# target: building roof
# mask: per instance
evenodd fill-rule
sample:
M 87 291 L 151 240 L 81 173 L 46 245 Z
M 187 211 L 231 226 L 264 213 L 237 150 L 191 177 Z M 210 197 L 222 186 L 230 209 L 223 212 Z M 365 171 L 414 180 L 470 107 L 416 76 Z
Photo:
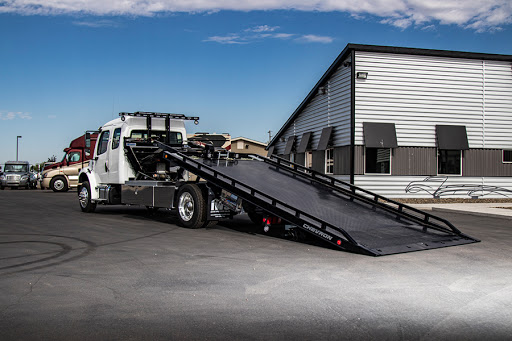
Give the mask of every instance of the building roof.
M 505 61 L 512 62 L 512 55 L 490 54 L 484 53 L 466 52 L 443 50 L 439 50 L 416 48 L 412 48 L 385 46 L 353 44 L 348 43 L 343 50 L 302 102 L 296 110 L 292 114 L 267 146 L 266 150 L 276 142 L 296 118 L 315 96 L 318 92 L 320 87 L 324 85 L 326 81 L 330 78 L 347 58 L 355 51 L 383 53 L 403 54 L 428 56 L 473 59 L 488 60 Z
M 231 139 L 231 141 L 232 143 L 237 141 L 240 140 L 246 141 L 263 146 L 264 147 L 268 145 L 265 143 L 254 140 L 248 138 L 242 137 L 236 137 L 238 138 Z

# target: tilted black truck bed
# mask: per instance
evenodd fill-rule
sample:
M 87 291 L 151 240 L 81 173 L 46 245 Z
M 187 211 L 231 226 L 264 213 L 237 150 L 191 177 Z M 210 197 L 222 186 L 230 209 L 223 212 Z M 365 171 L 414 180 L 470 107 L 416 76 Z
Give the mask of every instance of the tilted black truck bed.
M 229 159 L 194 158 L 173 148 L 167 148 L 158 142 L 159 147 L 164 149 L 165 158 L 198 175 L 212 184 L 229 191 L 252 203 L 272 215 L 278 216 L 306 231 L 326 240 L 342 249 L 376 256 L 444 247 L 478 242 L 479 241 L 462 233 L 446 220 L 385 198 L 365 190 L 313 171 L 279 158 Z
M 370 249 L 382 254 L 407 251 L 408 249 L 425 248 L 429 246 L 443 246 L 440 242 L 453 242 L 454 236 L 434 230 L 422 231 L 422 226 L 411 222 L 397 221 L 396 216 L 382 210 L 374 210 L 373 206 L 352 200 L 348 197 L 333 190 L 322 184 L 309 181 L 305 178 L 298 177 L 281 169 L 260 161 L 251 161 L 242 160 L 226 164 L 225 162 L 214 163 L 207 162 L 205 163 L 221 173 L 246 184 L 301 211 L 321 219 L 346 231 L 354 240 Z

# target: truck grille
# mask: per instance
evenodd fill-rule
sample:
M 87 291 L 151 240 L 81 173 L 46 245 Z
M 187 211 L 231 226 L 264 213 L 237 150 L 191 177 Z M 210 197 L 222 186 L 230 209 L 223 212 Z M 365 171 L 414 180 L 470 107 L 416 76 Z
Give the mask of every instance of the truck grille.
M 7 175 L 7 180 L 10 181 L 18 181 L 20 178 L 20 176 L 18 175 Z

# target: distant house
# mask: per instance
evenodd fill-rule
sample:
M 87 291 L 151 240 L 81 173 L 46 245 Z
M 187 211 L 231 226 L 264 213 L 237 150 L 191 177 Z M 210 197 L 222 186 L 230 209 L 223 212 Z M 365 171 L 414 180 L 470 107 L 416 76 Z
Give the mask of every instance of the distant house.
M 307 96 L 274 137 L 267 148 L 269 152 L 383 195 L 394 197 L 512 197 L 512 56 L 478 53 L 348 44 Z
M 231 151 L 235 153 L 251 153 L 265 156 L 267 155 L 266 146 L 268 144 L 253 140 L 243 137 L 238 137 L 231 140 Z

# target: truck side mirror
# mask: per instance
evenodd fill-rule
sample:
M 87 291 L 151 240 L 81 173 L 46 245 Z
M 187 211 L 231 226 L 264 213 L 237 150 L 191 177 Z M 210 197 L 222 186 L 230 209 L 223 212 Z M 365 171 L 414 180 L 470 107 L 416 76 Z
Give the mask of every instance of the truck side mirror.
M 86 148 L 90 148 L 90 144 L 91 140 L 90 133 L 86 132 L 85 137 L 85 146 Z

